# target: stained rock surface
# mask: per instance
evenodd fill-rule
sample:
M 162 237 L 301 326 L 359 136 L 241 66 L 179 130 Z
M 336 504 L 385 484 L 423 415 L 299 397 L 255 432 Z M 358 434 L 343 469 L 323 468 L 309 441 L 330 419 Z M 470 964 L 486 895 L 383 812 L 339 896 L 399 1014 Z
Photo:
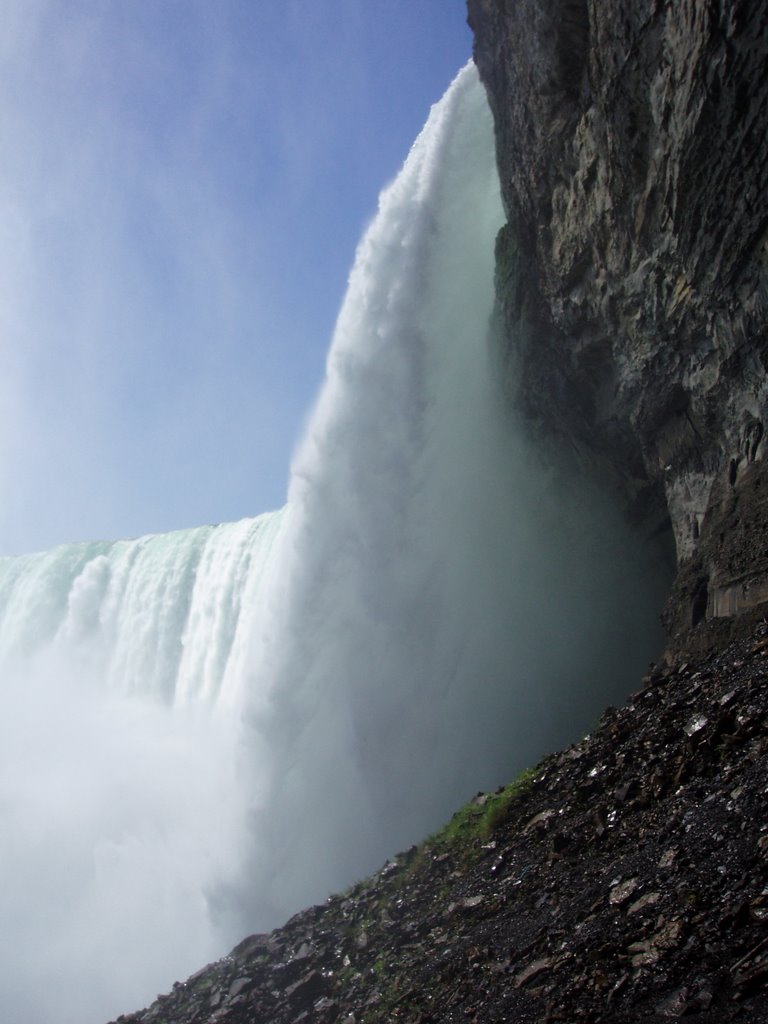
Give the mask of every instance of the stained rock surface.
M 515 375 L 522 378 L 521 397 L 530 418 L 544 432 L 580 449 L 583 458 L 620 485 L 629 510 L 649 529 L 671 524 L 681 571 L 666 613 L 670 633 L 681 633 L 705 618 L 736 616 L 768 598 L 765 455 L 768 278 L 768 0 L 635 0 L 468 0 L 469 20 L 475 34 L 475 57 L 494 112 L 501 183 L 509 222 L 499 238 L 497 291 L 509 338 L 515 338 Z
M 768 624 L 722 649 L 652 671 L 624 708 L 607 710 L 592 735 L 545 761 L 500 795 L 478 795 L 441 834 L 387 863 L 377 875 L 297 916 L 271 934 L 251 936 L 220 961 L 206 967 L 144 1011 L 119 1018 L 120 1024 L 302 1024 L 377 1024 L 381 1022 L 610 1022 L 616 1024 L 683 1019 L 694 1024 L 763 1023 L 768 1017 Z

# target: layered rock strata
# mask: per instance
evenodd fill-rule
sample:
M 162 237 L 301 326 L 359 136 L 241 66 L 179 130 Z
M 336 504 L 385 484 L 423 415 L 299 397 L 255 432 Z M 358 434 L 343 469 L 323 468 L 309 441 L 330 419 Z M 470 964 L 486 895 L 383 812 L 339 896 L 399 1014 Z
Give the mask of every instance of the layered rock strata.
M 468 0 L 469 20 L 475 34 L 475 57 L 493 109 L 503 196 L 509 221 L 498 241 L 498 295 L 509 336 L 526 339 L 515 370 L 525 411 L 540 430 L 565 442 L 619 483 L 632 514 L 653 530 L 671 522 L 680 569 L 666 613 L 669 632 L 681 634 L 707 618 L 736 616 L 768 598 L 768 545 L 765 452 L 768 279 L 768 2 L 764 0 L 639 0 L 629 5 L 612 0 Z

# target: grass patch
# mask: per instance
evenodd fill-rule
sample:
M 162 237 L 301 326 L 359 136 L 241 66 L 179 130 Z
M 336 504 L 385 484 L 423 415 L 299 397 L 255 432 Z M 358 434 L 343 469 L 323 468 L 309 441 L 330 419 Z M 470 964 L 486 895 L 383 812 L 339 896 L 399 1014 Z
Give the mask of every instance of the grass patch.
M 400 865 L 400 870 L 388 880 L 388 891 L 377 895 L 367 906 L 364 917 L 357 916 L 349 921 L 349 933 L 376 928 L 378 910 L 387 904 L 393 891 L 408 883 L 436 858 L 448 853 L 460 861 L 467 861 L 473 857 L 476 843 L 489 841 L 495 831 L 505 823 L 513 805 L 530 790 L 539 768 L 532 768 L 522 772 L 510 783 L 491 794 L 479 794 L 456 812 L 448 823 L 407 853 L 395 858 Z M 359 882 L 343 893 L 333 898 L 341 901 L 348 898 L 365 901 L 366 895 L 381 885 L 377 875 Z
M 535 769 L 530 769 L 523 772 L 510 783 L 492 794 L 485 794 L 470 801 L 454 814 L 450 822 L 427 839 L 422 846 L 435 852 L 446 851 L 458 844 L 464 844 L 473 840 L 487 840 L 507 818 L 512 805 L 530 789 L 535 775 Z

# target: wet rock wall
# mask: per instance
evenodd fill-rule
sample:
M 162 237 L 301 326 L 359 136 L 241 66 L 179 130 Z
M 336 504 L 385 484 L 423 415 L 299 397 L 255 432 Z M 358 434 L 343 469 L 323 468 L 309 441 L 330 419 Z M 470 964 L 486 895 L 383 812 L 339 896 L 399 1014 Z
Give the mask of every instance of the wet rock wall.
M 502 188 L 508 222 L 497 243 L 497 290 L 507 335 L 526 339 L 515 370 L 522 403 L 533 429 L 560 440 L 620 491 L 628 510 L 647 532 L 673 530 L 678 570 L 665 615 L 669 634 L 680 637 L 708 618 L 736 618 L 768 597 L 768 538 L 764 471 L 768 343 L 768 0 L 640 0 L 630 5 L 613 0 L 468 0 L 469 21 L 475 35 L 475 56 L 494 114 Z

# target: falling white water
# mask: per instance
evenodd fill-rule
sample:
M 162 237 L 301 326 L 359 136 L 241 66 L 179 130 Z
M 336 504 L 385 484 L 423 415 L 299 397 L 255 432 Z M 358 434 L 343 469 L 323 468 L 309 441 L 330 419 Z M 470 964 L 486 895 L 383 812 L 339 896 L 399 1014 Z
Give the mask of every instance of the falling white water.
M 502 399 L 488 335 L 493 301 L 493 241 L 502 217 L 488 108 L 474 69 L 465 68 L 435 109 L 360 245 L 329 357 L 327 378 L 295 462 L 286 511 L 252 521 L 112 544 L 79 545 L 0 563 L 0 683 L 5 714 L 0 724 L 0 1001 L 19 1020 L 88 1024 L 136 1007 L 234 942 L 240 929 L 260 929 L 359 876 L 431 829 L 477 788 L 496 786 L 545 751 L 587 729 L 604 703 L 622 696 L 654 649 L 658 572 L 587 484 L 543 468 Z
M 273 548 L 284 514 L 272 512 L 251 520 L 143 537 L 138 540 L 71 545 L 38 554 L 0 560 L 0 666 L 64 668 L 69 675 L 92 678 L 103 692 L 124 696 L 144 694 L 176 708 L 201 703 L 221 707 L 241 704 L 246 653 L 257 608 L 268 580 Z
M 587 731 L 603 705 L 627 692 L 644 660 L 656 653 L 659 573 L 598 496 L 582 480 L 543 468 L 503 398 L 489 330 L 493 305 L 494 237 L 503 221 L 489 110 L 474 67 L 466 67 L 434 109 L 397 179 L 381 196 L 378 214 L 360 244 L 328 360 L 327 377 L 293 468 L 284 547 L 269 598 L 272 624 L 251 672 L 271 690 L 250 713 L 252 773 L 262 780 L 259 839 L 252 862 L 254 921 L 276 923 L 286 912 L 360 876 L 446 819 L 459 803 L 481 787 L 494 787 L 547 751 Z

